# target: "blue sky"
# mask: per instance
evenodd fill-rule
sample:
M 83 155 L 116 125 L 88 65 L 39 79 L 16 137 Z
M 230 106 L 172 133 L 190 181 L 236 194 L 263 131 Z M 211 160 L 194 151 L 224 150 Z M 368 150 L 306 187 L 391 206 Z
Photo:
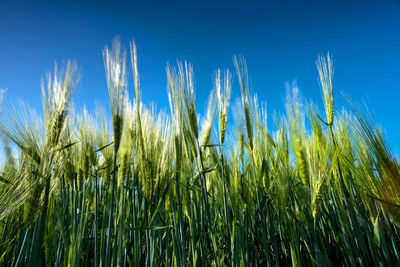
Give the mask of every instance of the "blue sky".
M 247 59 L 252 91 L 258 94 L 259 100 L 266 101 L 271 121 L 273 109 L 284 111 L 285 83 L 296 80 L 303 96 L 316 102 L 322 111 L 321 93 L 318 83 L 315 62 L 319 54 L 331 53 L 335 63 L 335 94 L 337 111 L 346 104 L 339 92 L 344 91 L 356 102 L 365 101 L 377 120 L 382 126 L 395 153 L 400 155 L 400 114 L 399 110 L 400 90 L 400 2 L 396 0 L 357 1 L 353 0 L 265 1 L 151 1 L 34 1 L 30 2 L 4 1 L 0 4 L 0 88 L 7 88 L 6 97 L 11 100 L 21 99 L 40 111 L 40 81 L 47 71 L 52 70 L 55 62 L 59 65 L 69 59 L 77 60 L 82 79 L 73 99 L 78 106 L 86 105 L 90 109 L 98 102 L 108 105 L 108 100 L 102 55 L 102 47 L 111 44 L 112 38 L 119 35 L 125 46 L 133 37 L 137 43 L 142 94 L 144 103 L 156 102 L 158 107 L 167 109 L 166 76 L 165 71 L 166 63 L 175 64 L 177 60 L 187 60 L 193 64 L 196 78 L 197 105 L 200 111 L 205 107 L 208 94 L 213 87 L 213 75 L 217 68 L 229 68 L 233 71 L 232 56 L 241 53 Z M 236 79 L 232 98 L 240 95 Z M 130 94 L 133 95 L 132 83 L 130 79 Z

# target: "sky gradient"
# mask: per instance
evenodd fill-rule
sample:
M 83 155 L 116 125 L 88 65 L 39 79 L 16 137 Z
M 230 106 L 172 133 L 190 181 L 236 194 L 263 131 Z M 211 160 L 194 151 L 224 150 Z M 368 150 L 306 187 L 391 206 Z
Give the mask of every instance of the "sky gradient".
M 2 1 L 0 11 L 0 88 L 7 88 L 6 98 L 12 101 L 21 99 L 37 109 L 41 110 L 40 81 L 47 72 L 53 70 L 55 61 L 60 67 L 70 58 L 77 62 L 82 77 L 73 100 L 79 108 L 85 105 L 92 110 L 97 101 L 108 108 L 108 99 L 102 54 L 102 48 L 118 36 L 127 48 L 131 39 L 135 39 L 138 51 L 138 65 L 143 101 L 147 104 L 155 101 L 159 108 L 168 109 L 165 69 L 167 62 L 174 66 L 177 60 L 186 60 L 194 65 L 197 107 L 201 111 L 206 105 L 207 97 L 213 86 L 213 76 L 217 68 L 233 70 L 232 56 L 238 53 L 247 58 L 252 93 L 257 93 L 259 100 L 267 102 L 270 122 L 273 110 L 284 111 L 285 83 L 296 81 L 303 97 L 316 102 L 322 112 L 321 91 L 318 84 L 315 62 L 319 54 L 324 55 L 329 51 L 333 58 L 335 67 L 334 91 L 337 111 L 347 104 L 339 92 L 344 91 L 355 103 L 365 101 L 384 131 L 394 152 L 400 155 L 400 114 L 399 110 L 400 90 L 400 2 L 396 0 L 357 1 L 353 0 L 299 1 L 280 0 L 276 1 L 156 1 L 92 1 L 12 2 Z M 236 79 L 234 81 L 232 102 L 240 95 Z M 129 93 L 133 96 L 132 79 L 130 75 Z

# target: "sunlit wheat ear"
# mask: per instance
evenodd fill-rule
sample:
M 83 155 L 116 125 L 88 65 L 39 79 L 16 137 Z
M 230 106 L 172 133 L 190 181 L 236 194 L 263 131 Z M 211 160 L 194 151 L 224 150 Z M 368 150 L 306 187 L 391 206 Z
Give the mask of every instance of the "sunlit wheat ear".
M 306 152 L 304 147 L 300 140 L 297 140 L 295 146 L 296 157 L 298 162 L 299 173 L 300 177 L 304 184 L 308 186 L 309 184 L 309 176 L 307 160 L 306 156 Z
M 216 104 L 214 95 L 214 91 L 212 91 L 209 96 L 209 98 L 206 116 L 203 120 L 202 124 L 201 137 L 201 144 L 208 144 L 210 140 L 211 132 L 213 125 L 215 114 L 215 104 Z
M 235 56 L 234 58 L 234 62 L 240 86 L 242 101 L 243 108 L 245 117 L 245 119 L 247 134 L 250 150 L 253 150 L 253 137 L 251 120 L 249 100 L 249 91 L 248 76 L 247 65 L 245 60 L 244 57 L 240 57 Z
M 187 137 L 188 146 L 189 152 L 191 157 L 197 158 L 197 147 L 195 139 L 195 137 L 192 133 L 188 128 L 185 128 L 184 135 L 185 136 Z
M 320 177 L 320 178 L 313 180 L 312 189 L 311 206 L 312 210 L 312 214 L 315 219 L 316 215 L 317 217 L 320 210 L 320 205 L 322 204 L 323 200 L 323 196 L 326 191 L 325 180 L 324 178 Z
M 69 108 L 72 94 L 76 87 L 78 81 L 77 68 L 75 63 L 68 62 L 64 73 L 60 80 L 58 76 L 57 67 L 55 69 L 53 79 L 48 74 L 47 83 L 47 93 L 43 81 L 42 84 L 42 97 L 46 128 L 46 144 L 51 148 L 57 147 L 58 144 L 66 125 L 65 123 Z
M 185 99 L 186 106 L 188 114 L 189 121 L 191 129 L 196 139 L 200 138 L 199 137 L 198 125 L 195 101 L 194 78 L 193 67 L 185 61 L 185 67 L 184 74 L 186 78 L 186 86 L 184 82 L 183 85 L 184 89 L 182 89 L 183 95 Z M 181 79 L 182 81 L 183 75 L 183 71 L 181 66 L 179 66 Z
M 126 152 L 124 152 L 120 157 L 120 170 L 118 173 L 119 176 L 118 183 L 119 186 L 123 186 L 125 178 L 127 175 L 129 167 L 129 154 Z M 124 149 L 125 151 L 125 148 Z
M 140 152 L 143 156 L 144 154 L 144 140 L 142 122 L 141 110 L 140 97 L 140 86 L 138 69 L 137 62 L 137 49 L 134 41 L 133 39 L 130 43 L 130 50 L 131 60 L 132 70 L 134 82 L 135 91 L 136 103 L 136 113 L 137 129 L 139 140 L 139 146 Z
M 112 50 L 107 47 L 103 48 L 103 55 L 108 89 L 111 112 L 113 122 L 114 140 L 114 153 L 117 154 L 120 144 L 123 126 L 124 116 L 124 100 L 127 96 L 127 84 L 126 61 L 126 50 L 122 47 L 118 38 L 113 40 Z
M 316 145 L 318 149 L 322 150 L 325 146 L 325 142 L 326 142 L 322 127 L 321 122 L 318 117 L 317 113 L 316 108 L 312 103 L 311 105 L 309 105 L 307 114 L 312 127 L 312 133 L 316 141 Z
M 114 149 L 115 153 L 118 152 L 120 145 L 121 138 L 123 126 L 123 119 L 122 114 L 118 114 L 114 116 L 113 121 L 114 139 Z
M 199 137 L 198 124 L 195 104 L 195 100 L 193 76 L 193 71 L 191 65 L 185 62 L 184 66 L 178 61 L 178 72 L 174 69 L 167 68 L 167 73 L 169 93 L 171 110 L 175 116 L 175 120 L 179 123 L 179 128 L 183 135 L 186 135 L 187 131 L 189 131 L 188 135 L 193 135 L 197 141 Z M 187 148 L 189 146 L 184 137 L 184 144 Z
M 28 156 L 36 166 L 40 166 L 42 159 L 42 152 L 41 145 L 43 142 L 42 120 L 36 116 L 33 110 L 30 109 L 21 103 L 17 107 L 11 104 L 5 105 L 0 117 L 0 133 L 5 139 L 10 141 L 16 145 L 21 151 L 21 157 Z
M 188 115 L 186 111 L 187 110 L 188 102 L 187 95 L 185 91 L 183 70 L 181 64 L 178 64 L 179 68 L 179 73 L 177 73 L 175 69 L 171 69 L 168 64 L 166 70 L 167 75 L 168 93 L 171 114 L 176 134 L 182 136 L 182 141 L 185 153 L 185 155 L 188 159 L 192 156 L 188 139 L 186 138 L 187 128 L 189 123 L 188 120 Z
M 222 90 L 220 69 L 219 71 L 218 69 L 217 74 L 215 80 L 215 84 L 217 92 L 218 107 L 219 123 L 219 133 L 220 143 L 223 144 L 225 140 L 226 131 L 227 127 L 228 115 L 228 111 L 230 99 L 231 91 L 231 76 L 228 69 L 226 72 L 224 78 L 223 90 Z
M 291 91 L 289 90 L 287 94 L 287 101 L 286 105 L 288 120 L 287 132 L 291 133 L 291 139 L 296 157 L 298 165 L 298 170 L 300 178 L 305 185 L 309 186 L 309 173 L 307 152 L 306 148 L 307 146 L 305 141 L 306 141 L 304 126 L 304 117 L 302 109 L 303 105 L 301 98 L 300 98 L 298 89 L 295 83 L 294 85 L 293 83 Z
M 373 160 L 374 169 L 379 173 L 379 179 L 376 183 L 378 193 L 382 199 L 389 201 L 398 205 L 400 204 L 400 171 L 398 161 L 392 153 L 383 135 L 382 131 L 378 125 L 373 125 L 373 121 L 368 111 L 364 112 L 369 115 L 369 118 L 364 116 L 361 108 L 353 105 L 350 100 L 346 97 L 346 99 L 353 111 L 357 121 L 354 125 L 358 136 L 362 137 L 365 144 L 362 149 L 370 150 L 369 151 L 371 157 L 368 168 L 373 168 L 372 163 Z M 400 218 L 398 212 L 398 207 L 395 208 L 391 207 L 385 207 L 392 215 L 396 221 L 400 221 Z
M 320 85 L 321 85 L 323 93 L 325 110 L 327 118 L 327 122 L 328 126 L 332 126 L 334 117 L 334 109 L 333 86 L 333 64 L 330 57 L 329 52 L 325 58 L 320 56 L 317 61 L 317 69 L 318 69 Z
M 133 72 L 134 85 L 136 98 L 136 105 L 140 104 L 139 103 L 139 89 L 140 85 L 139 80 L 139 76 L 137 64 L 137 48 L 135 43 L 133 39 L 130 43 L 131 55 L 132 72 Z
M 243 167 L 244 161 L 244 136 L 243 132 L 240 132 L 239 135 L 239 158 L 242 164 L 242 168 Z
M 354 162 L 353 147 L 351 135 L 352 134 L 351 125 L 354 121 L 352 116 L 353 115 L 343 110 L 342 111 L 336 120 L 336 134 L 338 137 L 337 139 L 340 146 L 344 148 L 341 152 L 341 153 L 345 158 L 345 164 L 350 164 L 349 168 Z
M 191 128 L 196 139 L 200 138 L 199 137 L 198 131 L 197 118 L 195 107 L 191 106 L 188 108 L 188 112 L 190 123 Z

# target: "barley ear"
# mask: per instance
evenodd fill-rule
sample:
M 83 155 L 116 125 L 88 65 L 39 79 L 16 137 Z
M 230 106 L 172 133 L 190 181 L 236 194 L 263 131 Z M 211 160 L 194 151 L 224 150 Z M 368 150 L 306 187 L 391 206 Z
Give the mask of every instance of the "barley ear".
M 241 131 L 239 134 L 239 158 L 242 165 L 242 169 L 244 166 L 244 135 Z
M 194 105 L 190 105 L 190 107 L 188 109 L 189 120 L 192 131 L 196 139 L 200 138 L 199 137 L 198 127 L 196 111 L 195 110 Z
M 227 115 L 225 114 L 221 114 L 219 118 L 219 129 L 220 139 L 220 143 L 223 144 L 225 140 L 225 136 L 227 127 Z
M 249 107 L 247 104 L 244 108 L 244 112 L 245 116 L 246 127 L 248 139 L 250 150 L 253 150 L 253 143 L 252 130 L 250 114 Z
M 129 165 L 129 152 L 124 149 L 124 151 L 121 156 L 120 161 L 120 170 L 118 173 L 119 177 L 118 184 L 119 187 L 123 186 L 124 182 L 125 179 L 128 173 Z
M 298 163 L 299 174 L 302 181 L 306 186 L 309 186 L 309 176 L 308 165 L 306 156 L 306 152 L 303 145 L 300 140 L 297 140 L 297 144 L 295 146 L 296 156 Z
M 124 117 L 124 105 L 126 100 L 127 94 L 126 87 L 127 89 L 126 57 L 126 50 L 122 47 L 118 38 L 113 40 L 113 45 L 111 51 L 107 46 L 103 51 L 104 62 L 106 73 L 106 77 L 107 83 L 113 123 L 114 137 L 114 153 L 117 154 L 119 147 L 122 133 Z
M 333 86 L 333 64 L 330 57 L 329 52 L 326 58 L 320 56 L 317 61 L 317 67 L 319 75 L 319 81 L 322 88 L 324 101 L 325 110 L 327 118 L 327 123 L 330 128 L 333 124 L 334 114 L 334 109 Z
M 246 127 L 249 146 L 251 151 L 252 149 L 253 151 L 253 138 L 251 121 L 249 101 L 249 89 L 248 74 L 247 65 L 245 60 L 244 57 L 239 57 L 235 56 L 234 58 L 234 62 L 240 86 L 241 92 L 242 103 L 244 111 Z
M 316 179 L 313 182 L 313 192 L 311 202 L 312 214 L 314 218 L 317 216 L 320 210 L 320 204 L 321 206 L 323 200 L 323 196 L 326 190 L 325 181 L 323 177 Z
M 121 115 L 119 114 L 115 114 L 115 115 L 113 118 L 113 122 L 114 140 L 114 149 L 115 153 L 117 153 L 119 149 L 121 140 L 123 125 L 123 120 Z
M 218 69 L 215 81 L 215 85 L 217 90 L 218 110 L 219 120 L 219 131 L 220 143 L 223 144 L 225 140 L 226 131 L 227 127 L 228 114 L 228 110 L 230 98 L 231 86 L 231 76 L 228 69 L 227 71 L 226 71 L 224 79 L 224 91 L 222 92 L 220 72 Z

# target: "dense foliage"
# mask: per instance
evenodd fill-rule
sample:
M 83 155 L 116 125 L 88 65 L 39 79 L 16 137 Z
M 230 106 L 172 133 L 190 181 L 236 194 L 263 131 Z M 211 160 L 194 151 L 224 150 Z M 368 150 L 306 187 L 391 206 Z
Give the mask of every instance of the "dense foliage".
M 3 138 L 6 156 L 0 175 L 0 264 L 6 266 L 37 266 L 41 263 L 51 266 L 194 266 L 217 266 L 290 265 L 296 266 L 363 265 L 387 266 L 400 262 L 400 169 L 398 161 L 391 153 L 379 128 L 348 100 L 351 111 L 334 112 L 333 65 L 329 56 L 318 59 L 317 63 L 325 112 L 323 116 L 312 103 L 303 103 L 295 86 L 288 94 L 285 115 L 275 115 L 276 130 L 272 132 L 267 129 L 267 114 L 250 91 L 246 63 L 242 57 L 234 57 L 234 65 L 243 100 L 233 108 L 234 123 L 228 118 L 232 77 L 229 71 L 216 71 L 215 90 L 210 95 L 208 109 L 201 123 L 196 109 L 193 71 L 189 64 L 178 64 L 177 68 L 167 68 L 170 116 L 140 103 L 140 88 L 135 43 L 130 43 L 130 55 L 136 99 L 131 101 L 127 92 L 128 85 L 127 52 L 116 39 L 111 49 L 106 47 L 103 51 L 112 120 L 108 121 L 105 111 L 100 109 L 94 113 L 72 110 L 70 101 L 78 80 L 75 64 L 68 63 L 63 72 L 55 71 L 43 85 L 43 116 L 39 117 L 23 105 L 3 104 L 0 116 L 0 132 Z M 19 149 L 18 157 L 14 157 L 13 146 Z

